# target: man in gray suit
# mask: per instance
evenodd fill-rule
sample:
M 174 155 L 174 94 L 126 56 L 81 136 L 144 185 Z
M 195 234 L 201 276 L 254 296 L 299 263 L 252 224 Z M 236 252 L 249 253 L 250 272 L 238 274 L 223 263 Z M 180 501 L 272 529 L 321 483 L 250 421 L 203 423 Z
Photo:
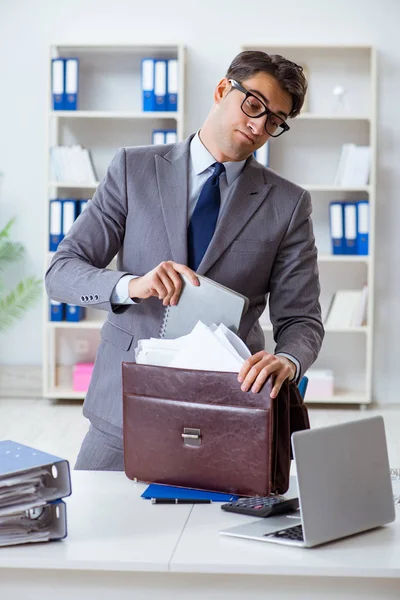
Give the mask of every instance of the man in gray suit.
M 276 396 L 285 379 L 299 379 L 316 359 L 324 334 L 320 313 L 317 259 L 311 220 L 311 202 L 309 193 L 258 163 L 252 154 L 269 139 L 289 131 L 287 119 L 297 116 L 302 106 L 307 85 L 301 68 L 280 56 L 247 50 L 236 57 L 215 90 L 213 106 L 201 130 L 184 141 L 173 145 L 122 148 L 117 152 L 95 194 L 60 245 L 46 275 L 48 296 L 56 300 L 105 310 L 109 313 L 101 332 L 101 341 L 83 411 L 91 424 L 78 456 L 76 469 L 123 470 L 121 362 L 134 360 L 134 349 L 139 339 L 159 336 L 165 306 L 177 304 L 181 288 L 180 274 L 186 274 L 194 285 L 199 285 L 195 272 L 206 276 L 248 297 L 251 303 L 238 332 L 253 354 L 244 364 L 238 376 L 238 383 L 244 391 L 258 392 L 269 375 L 274 377 L 272 396 Z M 273 354 L 264 350 L 264 337 L 258 320 L 265 307 L 268 294 L 276 348 Z M 117 271 L 106 268 L 117 254 Z

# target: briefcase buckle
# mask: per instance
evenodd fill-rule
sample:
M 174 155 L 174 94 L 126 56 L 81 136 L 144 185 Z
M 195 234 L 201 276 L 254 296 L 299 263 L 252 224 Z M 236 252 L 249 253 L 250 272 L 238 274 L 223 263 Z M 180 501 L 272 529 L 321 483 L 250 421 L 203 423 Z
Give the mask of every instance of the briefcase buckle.
M 200 446 L 202 442 L 201 441 L 201 431 L 200 429 L 190 428 L 184 428 L 184 430 L 182 434 L 181 435 L 184 441 L 184 444 L 188 446 Z

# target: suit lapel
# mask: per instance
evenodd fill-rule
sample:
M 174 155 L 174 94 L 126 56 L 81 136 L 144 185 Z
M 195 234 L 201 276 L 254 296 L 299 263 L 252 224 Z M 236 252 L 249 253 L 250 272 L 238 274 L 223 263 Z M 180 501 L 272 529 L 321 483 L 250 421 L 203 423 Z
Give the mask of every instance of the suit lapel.
M 265 182 L 264 171 L 258 165 L 252 157 L 246 164 L 241 174 L 232 186 L 233 190 L 229 194 L 223 214 L 217 225 L 214 235 L 197 271 L 200 274 L 204 275 L 209 270 L 222 254 L 234 240 L 264 201 L 273 186 Z
M 187 237 L 188 191 L 189 146 L 191 138 L 182 143 L 175 146 L 165 156 L 157 155 L 155 157 L 157 181 L 164 219 L 173 260 L 178 263 L 183 264 L 187 264 Z

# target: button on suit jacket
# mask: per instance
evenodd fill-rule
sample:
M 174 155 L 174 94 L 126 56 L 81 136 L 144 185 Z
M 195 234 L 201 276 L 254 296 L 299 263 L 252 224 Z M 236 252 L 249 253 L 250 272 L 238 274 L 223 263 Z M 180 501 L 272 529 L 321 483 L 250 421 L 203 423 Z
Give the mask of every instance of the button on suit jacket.
M 134 350 L 139 339 L 159 336 L 165 308 L 157 298 L 150 298 L 137 305 L 111 305 L 111 293 L 119 279 L 125 274 L 144 275 L 166 259 L 187 265 L 188 177 L 190 138 L 174 145 L 122 148 L 117 152 L 95 194 L 60 245 L 46 274 L 46 287 L 50 297 L 58 301 L 88 306 L 107 311 L 108 315 L 101 331 L 101 338 L 91 382 L 84 404 L 84 413 L 99 429 L 122 436 L 122 361 L 134 361 Z M 258 320 L 265 307 L 268 294 L 276 348 L 267 348 L 271 352 L 285 352 L 297 358 L 301 366 L 300 378 L 316 359 L 324 334 L 320 311 L 317 257 L 311 219 L 311 200 L 308 192 L 261 165 L 251 156 L 237 179 L 230 187 L 223 212 L 209 246 L 198 268 L 198 272 L 248 297 L 251 303 L 238 332 L 253 353 L 264 348 L 264 336 Z M 117 271 L 106 268 L 117 254 Z

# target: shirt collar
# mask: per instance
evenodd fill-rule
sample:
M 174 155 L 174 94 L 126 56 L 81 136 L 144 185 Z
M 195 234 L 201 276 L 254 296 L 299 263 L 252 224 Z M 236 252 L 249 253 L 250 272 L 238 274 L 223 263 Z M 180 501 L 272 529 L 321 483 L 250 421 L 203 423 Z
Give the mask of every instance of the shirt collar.
M 196 175 L 198 175 L 203 172 L 216 162 L 216 160 L 203 144 L 200 139 L 198 131 L 190 143 L 190 152 L 193 168 Z M 226 177 L 228 186 L 232 184 L 240 174 L 247 160 L 236 162 L 224 162 Z

